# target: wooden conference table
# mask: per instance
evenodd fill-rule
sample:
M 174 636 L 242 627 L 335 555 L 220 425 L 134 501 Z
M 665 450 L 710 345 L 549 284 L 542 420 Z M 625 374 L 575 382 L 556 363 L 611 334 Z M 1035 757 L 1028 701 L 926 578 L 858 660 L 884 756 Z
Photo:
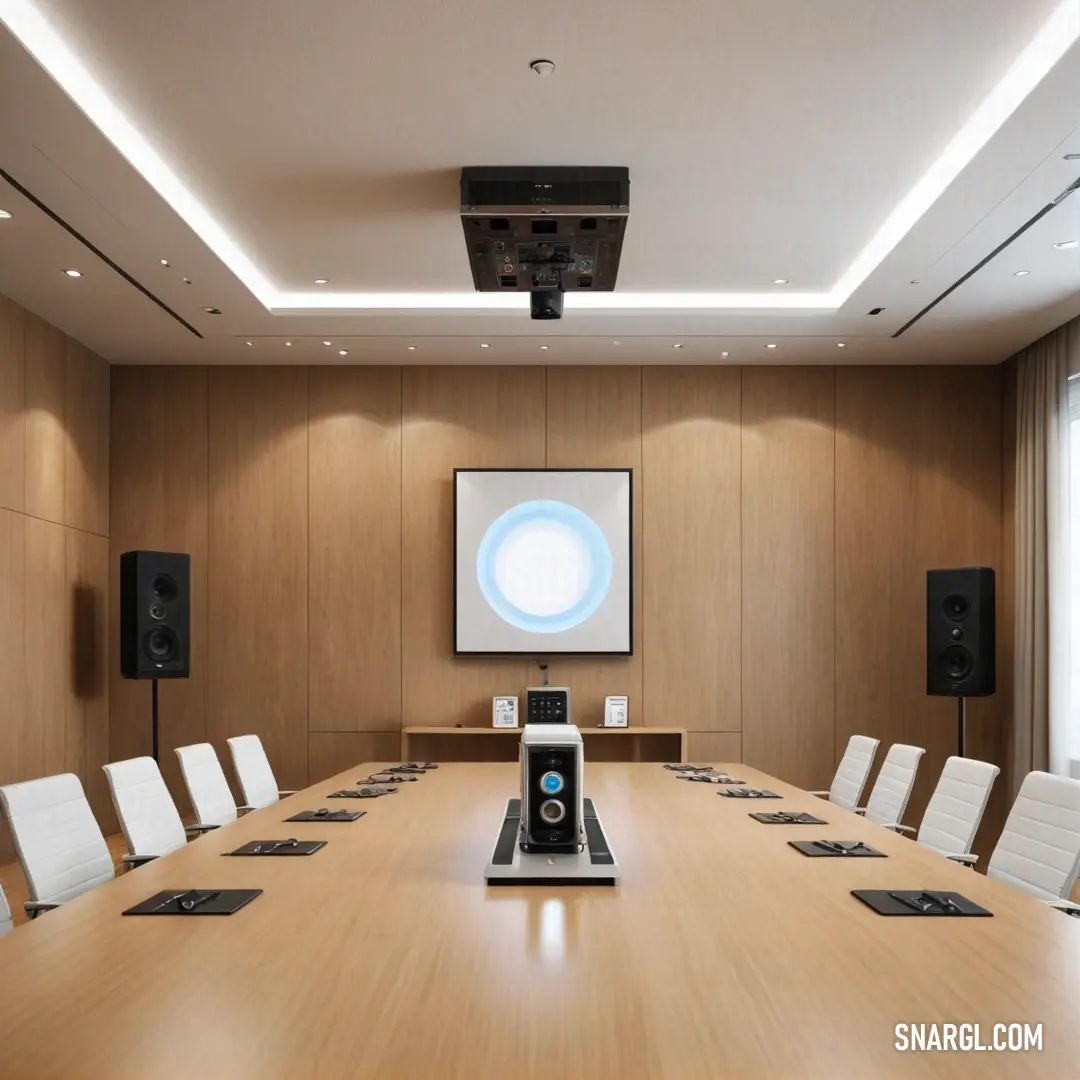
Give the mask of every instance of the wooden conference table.
M 369 773 L 362 765 L 191 843 L 183 850 L 110 883 L 0 940 L 0 1077 L 7 1080 L 302 1080 L 525 1077 L 816 1080 L 928 1077 L 1076 1077 L 1080 1068 L 1080 923 L 807 794 L 738 764 L 731 773 L 784 794 L 784 802 L 747 803 L 719 797 L 713 786 L 683 782 L 657 764 L 589 764 L 586 782 L 622 867 L 618 888 L 486 888 L 482 876 L 507 798 L 516 792 L 515 765 L 449 764 L 379 800 L 325 800 L 324 795 Z M 893 1046 L 900 1022 L 981 1023 L 985 1042 L 994 1023 L 1042 1023 L 1043 1053 L 900 1053 Z M 883 918 L 865 908 L 847 893 L 853 887 L 956 889 L 993 910 L 992 919 Z M 121 918 L 120 911 L 164 888 L 261 887 L 265 894 L 232 917 Z M 219 858 L 245 841 L 292 837 L 327 839 L 328 847 L 307 858 Z M 868 840 L 890 859 L 805 859 L 787 840 L 825 838 Z M 354 824 L 281 824 L 294 811 L 322 806 L 367 810 Z M 830 827 L 760 825 L 747 813 L 780 808 L 816 811 Z

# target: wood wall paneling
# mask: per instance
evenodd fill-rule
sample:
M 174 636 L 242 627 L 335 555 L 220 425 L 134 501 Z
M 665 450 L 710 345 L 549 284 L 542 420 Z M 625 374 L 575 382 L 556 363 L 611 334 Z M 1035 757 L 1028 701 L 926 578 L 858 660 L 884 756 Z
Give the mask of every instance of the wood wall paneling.
M 28 361 L 25 366 L 25 510 L 29 515 L 63 524 L 65 507 L 64 479 L 68 438 L 65 427 L 66 383 L 66 342 L 61 332 L 28 312 L 25 316 L 25 353 Z
M 0 690 L 3 696 L 3 708 L 0 712 L 0 784 L 8 784 L 30 778 L 40 762 L 40 755 L 27 720 L 28 684 L 28 667 L 25 649 L 27 581 L 26 574 L 26 519 L 24 515 L 0 508 L 0 663 Z M 5 818 L 0 814 L 0 864 L 10 861 L 14 856 Z
M 69 662 L 65 680 L 67 689 L 65 744 L 66 769 L 81 776 L 95 814 L 107 833 L 116 830 L 115 816 L 102 767 L 109 759 L 108 643 L 109 541 L 107 537 L 66 528 L 65 573 L 66 623 L 69 642 Z
M 835 697 L 834 374 L 831 368 L 744 369 L 742 407 L 742 534 L 743 538 L 742 641 L 743 761 L 804 788 L 827 787 L 833 771 Z
M 312 732 L 308 735 L 310 783 L 315 783 L 366 762 L 395 762 L 400 760 L 400 730 L 388 732 Z M 358 772 L 355 779 L 362 779 L 364 774 Z M 353 808 L 346 801 L 346 808 Z M 368 805 L 362 805 L 360 809 L 366 809 Z
M 389 731 L 401 726 L 401 368 L 327 367 L 310 370 L 309 486 L 310 528 L 310 574 L 309 731 Z
M 226 737 L 247 733 L 260 735 L 282 788 L 302 788 L 307 784 L 308 644 L 308 370 L 305 368 L 212 368 L 209 374 L 209 488 L 210 510 L 208 573 L 208 734 L 222 755 Z
M 25 313 L 21 307 L 0 295 L 0 507 L 18 511 L 25 510 L 26 452 L 25 413 L 25 370 L 24 335 Z
M 109 364 L 69 337 L 66 341 L 65 370 L 65 405 L 64 524 L 105 537 L 109 532 L 109 437 L 110 387 Z
M 644 572 L 641 629 L 644 718 L 648 724 L 684 726 L 690 732 L 740 732 L 742 724 L 741 683 L 741 372 L 738 368 L 652 367 L 642 370 L 642 544 L 638 556 Z M 740 744 L 737 738 L 724 744 L 729 749 Z
M 739 762 L 743 761 L 742 732 L 688 732 L 687 739 L 687 762 L 698 764 L 717 764 L 725 762 Z
M 604 659 L 553 657 L 549 663 L 551 684 L 571 686 L 574 721 L 583 726 L 594 726 L 603 720 L 606 695 L 628 695 L 630 725 L 647 723 L 642 692 L 642 481 L 642 369 L 637 367 L 554 367 L 547 369 L 547 467 L 553 468 L 633 468 L 634 622 L 634 656 Z M 652 718 L 652 722 L 664 726 L 686 726 L 672 717 Z
M 149 368 L 114 367 L 112 381 L 111 469 L 110 624 L 108 639 L 112 646 L 109 667 L 111 711 L 110 760 L 122 760 L 151 753 L 151 688 L 149 682 L 121 679 L 116 644 L 119 640 L 119 558 L 124 551 L 140 549 L 185 552 L 191 556 L 190 607 L 190 679 L 161 682 L 159 708 L 160 765 L 167 785 L 183 811 L 190 809 L 173 748 L 207 740 L 207 701 L 208 375 L 204 367 Z
M 536 679 L 536 668 L 522 658 L 455 658 L 452 653 L 452 472 L 455 467 L 543 467 L 545 459 L 545 370 L 531 367 L 438 368 L 407 367 L 403 370 L 402 487 L 402 709 L 405 726 L 491 724 L 491 697 L 518 693 Z

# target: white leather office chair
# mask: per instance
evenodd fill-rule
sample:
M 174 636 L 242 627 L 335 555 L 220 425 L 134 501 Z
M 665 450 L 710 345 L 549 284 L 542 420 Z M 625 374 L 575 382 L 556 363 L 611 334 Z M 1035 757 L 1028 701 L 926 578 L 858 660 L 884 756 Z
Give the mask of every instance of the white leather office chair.
M 87 801 L 79 777 L 68 773 L 0 787 L 0 800 L 7 815 L 13 840 L 29 888 L 30 900 L 24 905 L 31 918 L 45 910 L 53 909 L 114 877 L 113 862 L 100 828 Z
M 879 744 L 878 740 L 866 736 L 854 735 L 850 738 L 829 790 L 811 792 L 849 810 L 854 810 L 859 803 Z
M 865 807 L 857 807 L 855 812 L 864 814 L 866 819 L 891 829 L 899 829 L 915 780 L 920 759 L 925 754 L 925 749 L 905 744 L 895 744 L 890 747 L 876 780 Z
M 263 808 L 274 804 L 281 798 L 297 792 L 279 790 L 273 772 L 259 736 L 249 734 L 227 739 L 236 775 L 246 803 L 253 808 Z
M 2 887 L 0 887 L 0 937 L 10 933 L 13 928 L 13 926 L 10 910 Z
M 934 792 L 927 806 L 916 836 L 920 844 L 960 862 L 973 866 L 978 859 L 971 849 L 995 781 L 1000 772 L 999 767 L 982 761 L 952 756 L 946 762 Z M 911 827 L 897 824 L 897 828 L 905 832 L 916 833 Z
M 190 833 L 202 833 L 207 827 L 199 825 L 185 827 L 162 777 L 157 763 L 150 757 L 141 757 L 103 765 L 112 799 L 129 851 L 126 862 L 144 861 L 166 855 L 184 846 Z
M 1073 915 L 1080 916 L 1080 905 L 1068 900 L 1080 870 L 1080 780 L 1033 770 L 1024 780 L 987 867 L 987 877 L 1006 883 Z
M 209 742 L 176 748 L 184 781 L 199 825 L 216 828 L 235 821 L 239 813 L 254 809 L 249 805 L 237 807 L 215 751 Z

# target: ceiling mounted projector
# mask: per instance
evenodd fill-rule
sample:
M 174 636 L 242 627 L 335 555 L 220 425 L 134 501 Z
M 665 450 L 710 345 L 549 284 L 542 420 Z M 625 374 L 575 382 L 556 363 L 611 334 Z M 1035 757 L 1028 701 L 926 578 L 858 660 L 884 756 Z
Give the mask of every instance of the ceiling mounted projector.
M 487 292 L 530 292 L 532 319 L 557 319 L 562 317 L 564 292 L 581 290 L 610 292 L 615 286 L 629 206 L 629 170 L 624 167 L 465 167 L 461 175 L 461 216 L 475 289 Z

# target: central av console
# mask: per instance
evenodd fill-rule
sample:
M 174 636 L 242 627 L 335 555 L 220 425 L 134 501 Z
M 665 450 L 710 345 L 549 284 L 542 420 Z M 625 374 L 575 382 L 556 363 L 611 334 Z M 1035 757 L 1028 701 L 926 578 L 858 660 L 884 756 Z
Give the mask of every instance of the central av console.
M 527 725 L 520 742 L 520 798 L 509 799 L 494 847 L 484 875 L 489 884 L 529 885 L 534 884 L 616 884 L 619 876 L 618 867 L 591 799 L 584 798 L 584 762 L 582 738 L 576 727 L 565 723 Z

